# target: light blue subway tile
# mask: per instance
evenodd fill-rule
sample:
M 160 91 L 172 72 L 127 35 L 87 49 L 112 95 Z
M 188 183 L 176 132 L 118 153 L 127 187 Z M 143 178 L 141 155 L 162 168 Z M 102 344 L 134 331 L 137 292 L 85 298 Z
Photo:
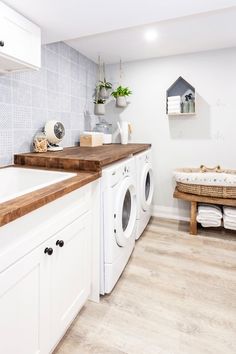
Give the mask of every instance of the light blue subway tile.
M 45 108 L 47 104 L 47 91 L 38 87 L 33 86 L 32 89 L 32 107 L 41 108 Z
M 60 98 L 60 111 L 63 112 L 71 112 L 71 96 L 67 95 L 61 95 Z
M 32 71 L 31 76 L 31 85 L 33 85 L 42 88 L 46 88 L 46 72 L 45 68 L 42 68 L 37 71 Z
M 14 152 L 17 153 L 22 153 L 30 151 L 32 151 L 33 147 L 32 145 L 35 132 L 32 130 L 14 130 Z
M 70 59 L 71 55 L 71 51 L 70 48 L 72 48 L 63 42 L 60 42 L 59 45 L 59 55 L 64 57 L 65 58 Z
M 73 113 L 67 112 L 60 112 L 60 114 L 58 118 L 62 123 L 64 125 L 65 129 L 69 130 L 71 127 L 71 114 Z
M 91 61 L 86 57 L 64 43 L 54 43 L 42 46 L 42 68 L 36 72 L 32 70 L 4 75 L 0 75 L 0 164 L 11 163 L 14 152 L 23 152 L 31 150 L 33 138 L 37 131 L 41 131 L 47 120 L 55 119 L 63 122 L 66 130 L 66 136 L 63 143 L 66 146 L 77 144 L 80 132 L 84 130 L 85 123 L 89 122 L 91 129 L 96 122 L 96 118 L 93 114 L 93 98 L 94 88 L 97 78 L 97 64 Z
M 0 129 L 11 129 L 12 127 L 12 105 L 10 104 L 0 103 Z
M 0 130 L 0 158 L 5 159 L 9 159 L 9 157 L 12 157 L 13 153 L 13 134 L 12 130 Z
M 49 111 L 56 111 L 60 110 L 60 102 L 59 98 L 58 93 L 57 93 L 53 91 L 48 91 L 47 94 L 47 107 Z
M 32 108 L 30 107 L 25 106 L 13 105 L 13 119 L 14 129 L 32 129 Z
M 80 85 L 79 81 L 77 81 L 73 79 L 71 81 L 71 96 L 74 96 L 79 97 L 80 95 Z
M 81 134 L 83 130 L 82 131 L 80 130 L 71 130 L 71 141 L 72 145 L 77 146 L 79 144 L 80 138 L 80 134 Z
M 81 130 L 81 132 L 84 128 L 84 118 L 82 113 L 71 113 L 71 129 L 76 130 Z
M 33 107 L 32 108 L 32 125 L 33 129 L 40 130 L 42 130 L 45 125 L 45 124 L 48 119 L 47 113 L 47 109 L 40 109 Z
M 70 95 L 71 91 L 71 78 L 63 75 L 59 75 L 58 87 L 58 91 L 61 93 Z
M 9 82 L 7 81 L 5 81 L 5 83 L 3 78 L 2 81 L 0 83 L 0 102 L 9 103 L 9 105 L 12 101 L 12 90 Z
M 71 75 L 71 63 L 69 59 L 63 57 L 59 57 L 59 70 L 60 74 L 66 76 L 70 77 Z
M 31 84 L 31 77 L 33 70 L 25 70 L 27 71 L 13 72 L 11 75 L 13 80 L 15 80 L 23 82 L 30 84 Z
M 71 79 L 72 77 L 74 81 L 75 80 L 79 81 L 80 77 L 80 69 L 79 65 L 72 62 L 71 63 Z
M 59 77 L 58 73 L 55 73 L 51 71 L 47 70 L 47 90 L 52 91 L 58 91 L 59 85 Z
M 71 97 L 71 112 L 76 113 L 80 113 L 80 101 L 79 97 Z
M 70 60 L 75 63 L 79 65 L 79 52 L 74 49 L 75 48 L 70 47 Z
M 31 97 L 32 99 L 31 86 L 21 81 L 16 81 L 14 80 L 12 81 L 13 89 L 12 103 L 17 104 L 15 105 L 31 106 L 32 102 Z
M 56 42 L 52 43 L 45 45 L 45 48 L 50 50 L 57 54 L 59 54 L 59 50 L 60 44 L 59 42 Z
M 45 53 L 45 65 L 46 69 L 53 71 L 58 73 L 59 69 L 59 56 L 55 53 L 50 50 L 46 50 Z

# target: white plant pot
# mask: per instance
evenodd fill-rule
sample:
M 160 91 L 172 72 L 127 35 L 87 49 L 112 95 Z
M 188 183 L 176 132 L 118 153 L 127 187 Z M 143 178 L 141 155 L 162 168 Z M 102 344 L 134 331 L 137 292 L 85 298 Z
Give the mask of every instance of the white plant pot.
M 126 97 L 124 96 L 118 96 L 116 99 L 116 106 L 119 107 L 126 107 L 127 105 Z
M 109 98 L 110 94 L 110 90 L 105 88 L 106 87 L 102 87 L 101 89 L 100 87 L 99 94 L 100 98 L 105 99 Z
M 101 116 L 99 115 L 105 115 L 105 104 L 97 103 L 99 104 L 95 104 L 95 109 L 94 111 L 95 115 Z

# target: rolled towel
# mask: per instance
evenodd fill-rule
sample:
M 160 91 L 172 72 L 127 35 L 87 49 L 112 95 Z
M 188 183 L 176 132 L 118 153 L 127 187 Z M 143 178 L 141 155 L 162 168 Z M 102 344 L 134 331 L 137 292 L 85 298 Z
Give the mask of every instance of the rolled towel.
M 235 218 L 235 222 L 236 220 L 236 208 L 234 207 L 230 207 L 224 206 L 223 209 L 224 214 L 229 217 Z
M 207 204 L 200 204 L 198 207 L 198 213 L 199 215 L 210 216 L 217 216 L 221 218 L 222 218 L 222 213 L 221 208 L 215 205 Z

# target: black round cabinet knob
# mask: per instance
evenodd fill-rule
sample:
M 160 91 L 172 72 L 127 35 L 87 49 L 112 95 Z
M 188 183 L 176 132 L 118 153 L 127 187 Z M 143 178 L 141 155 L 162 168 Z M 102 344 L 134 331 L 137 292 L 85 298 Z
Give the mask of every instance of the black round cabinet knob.
M 64 241 L 62 240 L 57 240 L 56 243 L 57 246 L 62 247 L 64 246 Z
M 3 47 L 4 47 L 4 41 L 0 40 L 0 46 Z
M 54 254 L 53 253 L 53 249 L 51 248 L 47 248 L 49 247 L 45 248 L 44 253 L 50 255 Z

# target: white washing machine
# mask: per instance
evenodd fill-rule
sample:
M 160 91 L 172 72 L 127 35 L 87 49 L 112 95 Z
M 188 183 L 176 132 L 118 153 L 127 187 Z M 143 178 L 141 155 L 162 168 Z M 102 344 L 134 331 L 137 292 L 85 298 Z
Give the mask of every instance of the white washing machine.
M 140 237 L 147 225 L 150 219 L 151 215 L 152 201 L 154 189 L 154 184 L 152 162 L 151 149 L 143 152 L 135 156 L 136 163 L 137 181 L 137 217 L 136 240 Z
M 100 294 L 110 293 L 115 285 L 126 265 L 133 250 L 135 244 L 137 208 L 135 158 L 130 158 L 114 164 L 103 169 L 101 183 L 101 191 L 102 195 L 101 200 L 101 253 Z

